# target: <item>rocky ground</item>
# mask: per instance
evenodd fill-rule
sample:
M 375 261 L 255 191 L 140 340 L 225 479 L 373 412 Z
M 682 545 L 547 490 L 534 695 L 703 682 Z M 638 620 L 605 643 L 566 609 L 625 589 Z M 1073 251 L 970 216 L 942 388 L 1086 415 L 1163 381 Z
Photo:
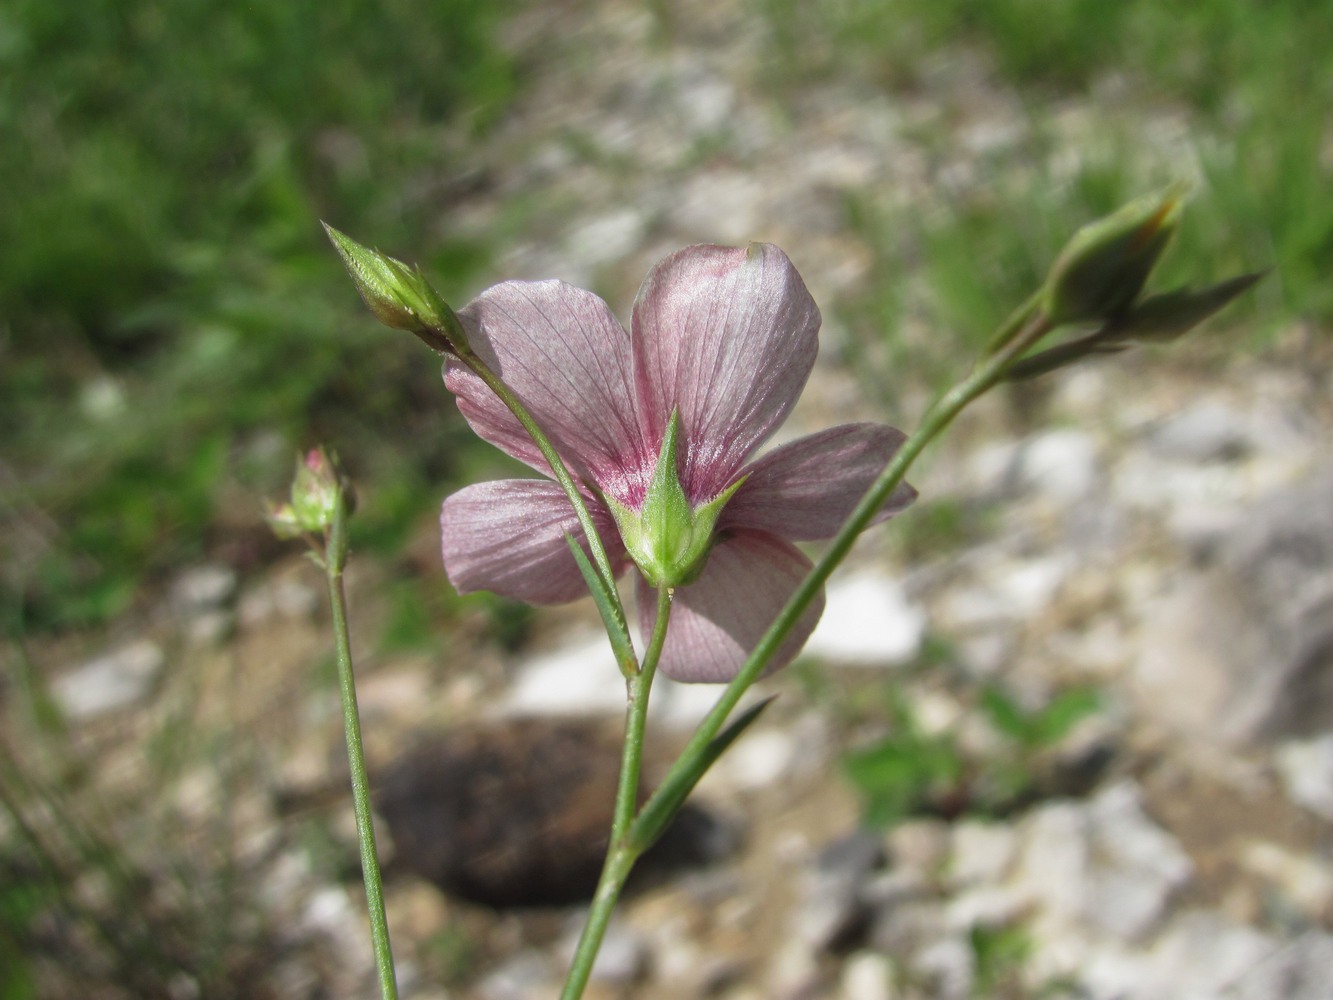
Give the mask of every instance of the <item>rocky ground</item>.
M 1128 356 L 1061 374 L 1027 393 L 986 399 L 912 477 L 923 497 L 911 515 L 945 527 L 900 541 L 894 525 L 871 532 L 830 590 L 829 609 L 802 662 L 760 687 L 780 699 L 698 790 L 698 812 L 624 905 L 609 936 L 590 996 L 879 1000 L 886 997 L 1333 998 L 1333 470 L 1322 444 L 1332 424 L 1325 364 L 1309 365 L 1298 330 L 1262 358 L 1204 345 L 1177 357 Z M 602 289 L 622 316 L 646 266 L 685 242 L 770 239 L 789 251 L 823 307 L 866 280 L 867 249 L 846 236 L 839 206 L 849 190 L 872 187 L 903 203 L 987 185 L 987 158 L 1022 149 L 1028 119 L 983 67 L 960 61 L 917 96 L 879 94 L 836 79 L 779 102 L 764 92 L 756 45 L 737 4 L 690 5 L 692 19 L 665 39 L 653 17 L 607 2 L 579 7 L 579 31 L 553 35 L 550 12 L 515 21 L 512 38 L 538 78 L 474 167 L 486 180 L 453 204 L 440 226 L 480 232 L 502 225 L 519 200 L 528 214 L 501 269 L 506 277 L 556 277 Z M 580 868 L 595 862 L 614 775 L 619 679 L 589 605 L 540 612 L 529 644 L 513 652 L 485 642 L 481 612 L 444 639 L 444 654 L 381 654 L 370 642 L 393 568 L 354 563 L 352 578 L 364 724 L 387 827 L 388 903 L 406 997 L 511 1000 L 554 996 L 580 921 Z M 253 580 L 211 564 L 181 573 L 158 613 L 95 656 L 66 655 L 52 689 L 110 794 L 133 785 L 149 737 L 179 719 L 196 735 L 153 807 L 191 833 L 218 828 L 267 925 L 294 943 L 269 970 L 287 998 L 373 993 L 318 572 L 296 558 Z M 906 731 L 962 768 L 912 783 L 905 819 L 872 831 L 844 761 Z M 848 332 L 831 319 L 812 385 L 785 434 L 853 418 L 887 419 L 846 361 Z M 1020 746 L 984 698 L 994 688 L 1029 716 L 1073 689 L 1098 691 L 1097 707 L 1066 731 Z M 715 692 L 666 684 L 656 697 L 652 766 L 661 767 Z M 920 412 L 920 389 L 907 385 L 888 420 L 909 427 Z M 436 539 L 425 529 L 405 566 L 434 568 Z M 955 138 L 945 163 L 915 136 L 944 128 Z M 1153 142 L 1176 151 L 1185 138 L 1164 113 Z M 202 737 L 242 733 L 222 754 Z M 1073 137 L 1090 122 L 1055 109 Z

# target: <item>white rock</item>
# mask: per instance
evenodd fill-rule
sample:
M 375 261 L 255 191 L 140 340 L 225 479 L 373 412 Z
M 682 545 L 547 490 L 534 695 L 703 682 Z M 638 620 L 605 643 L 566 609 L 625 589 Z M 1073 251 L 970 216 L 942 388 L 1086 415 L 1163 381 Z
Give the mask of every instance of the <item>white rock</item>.
M 1127 782 L 1109 788 L 1085 805 L 1066 802 L 1049 803 L 1035 811 L 1025 825 L 1025 840 L 1014 884 L 1043 909 L 1048 922 L 1076 923 L 1089 931 L 1128 941 L 1142 937 L 1165 915 L 1172 895 L 1189 879 L 1193 865 L 1175 840 L 1143 814 L 1137 787 Z
M 1329 975 L 1333 967 L 1333 937 L 1326 933 L 1308 932 L 1289 944 L 1276 948 L 1239 976 L 1226 990 L 1226 1000 L 1333 1000 L 1333 978 Z
M 885 955 L 861 950 L 849 956 L 844 963 L 839 979 L 838 996 L 841 1000 L 895 1000 L 900 995 L 895 984 L 895 974 L 892 961 Z
M 964 820 L 954 825 L 952 832 L 952 851 L 949 872 L 950 885 L 959 886 L 997 883 L 1006 876 L 1017 854 L 1018 838 L 1015 829 L 1011 825 L 973 820 Z
M 1318 922 L 1333 914 L 1333 869 L 1313 856 L 1295 853 L 1274 843 L 1255 841 L 1246 845 L 1240 854 L 1240 865 L 1276 886 L 1286 898 L 1299 907 L 1305 917 L 1313 922 Z
M 1077 501 L 1090 494 L 1097 485 L 1099 463 L 1096 443 L 1088 433 L 1071 429 L 1060 429 L 1043 433 L 1029 440 L 1020 450 L 1017 480 L 1021 488 L 1062 504 Z
M 790 776 L 798 756 L 798 745 L 792 734 L 782 729 L 765 729 L 760 731 L 747 733 L 726 752 L 714 767 L 731 787 L 740 791 L 751 792 L 768 786 Z
M 525 950 L 512 957 L 483 978 L 476 988 L 479 1000 L 546 1000 L 558 990 L 556 975 L 548 958 L 537 950 Z
M 1275 757 L 1288 796 L 1295 802 L 1333 822 L 1333 732 L 1309 740 L 1288 742 L 1281 747 Z
M 944 938 L 930 944 L 917 953 L 910 963 L 914 979 L 923 980 L 928 988 L 928 995 L 937 1000 L 965 1000 L 971 996 L 975 971 L 975 953 L 969 941 L 962 936 Z
M 607 930 L 591 971 L 590 981 L 625 987 L 639 979 L 645 970 L 648 957 L 648 945 L 637 931 L 618 920 L 613 920 Z M 564 941 L 561 950 L 566 965 L 573 958 L 582 928 L 582 918 L 572 932 Z
M 228 603 L 235 593 L 237 585 L 237 573 L 229 567 L 218 564 L 206 564 L 186 570 L 178 575 L 171 586 L 171 601 L 179 610 L 190 612 L 217 609 Z
M 966 933 L 977 927 L 994 929 L 1011 925 L 1024 916 L 1030 907 L 1029 903 L 1021 894 L 1010 888 L 994 886 L 984 886 L 964 892 L 950 900 L 945 909 L 945 923 L 951 930 Z
M 160 647 L 148 640 L 142 640 L 91 661 L 57 679 L 51 686 L 52 694 L 64 714 L 72 720 L 89 719 L 136 704 L 148 694 L 165 664 L 165 657 Z
M 925 610 L 909 600 L 900 583 L 881 573 L 871 571 L 858 573 L 835 581 L 829 587 L 825 612 L 806 646 L 806 653 L 839 665 L 887 666 L 910 662 L 919 652 L 927 623 Z
M 579 715 L 623 712 L 625 704 L 624 683 L 605 635 L 589 632 L 550 652 L 535 656 L 521 665 L 499 708 L 501 714 Z
M 1169 417 L 1150 431 L 1147 442 L 1153 450 L 1166 457 L 1199 463 L 1238 458 L 1250 449 L 1252 440 L 1247 416 L 1219 401 L 1204 401 Z

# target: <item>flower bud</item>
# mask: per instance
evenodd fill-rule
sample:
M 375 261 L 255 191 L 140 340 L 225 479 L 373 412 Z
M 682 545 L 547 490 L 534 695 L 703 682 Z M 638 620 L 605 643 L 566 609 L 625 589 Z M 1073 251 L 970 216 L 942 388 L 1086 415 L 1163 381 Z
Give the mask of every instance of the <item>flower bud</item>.
M 454 350 L 466 344 L 466 337 L 456 316 L 426 279 L 420 270 L 356 242 L 331 226 L 324 224 L 325 231 L 340 256 L 362 299 L 380 322 L 391 328 L 412 332 L 434 349 L 442 351 Z
M 1115 319 L 1135 301 L 1179 223 L 1182 205 L 1182 191 L 1177 186 L 1164 194 L 1136 199 L 1109 216 L 1085 226 L 1076 233 L 1054 263 L 1043 291 L 1043 311 L 1053 326 Z
M 289 503 L 267 505 L 266 519 L 279 538 L 292 538 L 302 535 L 322 532 L 332 524 L 339 501 L 350 511 L 354 504 L 354 498 L 349 484 L 344 480 L 334 460 L 321 448 L 311 449 L 303 458 L 298 458 Z

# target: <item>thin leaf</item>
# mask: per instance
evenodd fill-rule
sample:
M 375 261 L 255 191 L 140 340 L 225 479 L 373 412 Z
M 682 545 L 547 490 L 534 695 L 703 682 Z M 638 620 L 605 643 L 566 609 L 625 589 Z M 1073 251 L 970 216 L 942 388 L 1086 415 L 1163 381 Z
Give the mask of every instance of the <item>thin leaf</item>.
M 637 672 L 638 662 L 618 598 L 608 592 L 608 588 L 572 535 L 566 531 L 564 536 L 601 616 L 616 659 L 622 671 L 627 677 Z
M 1146 298 L 1132 309 L 1116 326 L 1115 334 L 1118 339 L 1162 342 L 1176 339 L 1222 309 L 1262 278 L 1268 271 L 1259 271 L 1241 275 L 1199 290 L 1184 288 Z

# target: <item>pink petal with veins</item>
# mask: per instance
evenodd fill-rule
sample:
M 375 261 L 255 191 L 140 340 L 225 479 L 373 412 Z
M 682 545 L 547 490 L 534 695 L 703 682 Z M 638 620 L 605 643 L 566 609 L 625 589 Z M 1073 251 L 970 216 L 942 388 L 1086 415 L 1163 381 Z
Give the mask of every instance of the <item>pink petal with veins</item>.
M 632 329 L 634 375 L 640 424 L 645 444 L 650 450 L 661 442 L 673 408 L 679 408 L 683 484 L 692 501 L 706 501 L 721 492 L 752 450 L 765 440 L 787 416 L 805 384 L 815 360 L 820 314 L 792 263 L 781 250 L 769 244 L 752 244 L 748 249 L 701 245 L 680 250 L 656 265 L 644 281 L 634 307 Z
M 444 500 L 441 517 L 444 563 L 448 578 L 460 594 L 487 589 L 506 597 L 535 604 L 557 604 L 572 601 L 587 594 L 586 585 L 564 537 L 568 532 L 588 551 L 587 543 L 568 499 L 557 483 L 541 480 L 502 480 L 482 483 L 465 488 Z M 600 537 L 617 572 L 625 566 L 624 549 L 609 513 L 598 501 L 588 501 Z
M 837 426 L 791 442 L 764 455 L 743 471 L 748 478 L 724 509 L 718 524 L 719 531 L 734 527 L 763 530 L 794 541 L 831 539 L 905 440 L 903 432 L 885 425 L 863 423 Z M 877 517 L 880 522 L 906 509 L 917 496 L 917 490 L 904 483 L 896 489 Z
M 710 554 L 698 581 L 676 589 L 660 669 L 676 680 L 688 682 L 726 682 L 736 675 L 748 656 L 813 564 L 793 545 L 774 536 L 757 532 L 738 532 L 721 540 Z M 781 668 L 798 654 L 823 613 L 824 601 L 822 591 L 791 631 L 766 669 L 770 672 Z M 641 628 L 646 640 L 657 617 L 653 591 L 638 577 L 637 596 Z
M 574 474 L 617 495 L 631 490 L 643 473 L 644 457 L 633 400 L 630 338 L 598 296 L 559 281 L 508 282 L 491 287 L 458 313 L 473 349 L 522 401 Z M 535 445 L 503 403 L 476 376 L 455 360 L 446 367 L 446 386 L 457 395 L 460 410 L 478 435 L 544 474 L 550 471 Z

